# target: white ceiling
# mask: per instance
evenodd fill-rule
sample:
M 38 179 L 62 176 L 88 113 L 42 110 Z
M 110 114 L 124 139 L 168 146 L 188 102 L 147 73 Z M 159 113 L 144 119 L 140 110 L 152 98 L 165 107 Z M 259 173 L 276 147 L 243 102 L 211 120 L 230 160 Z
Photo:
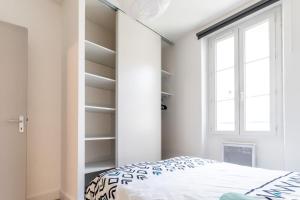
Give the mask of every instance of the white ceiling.
M 143 23 L 168 39 L 172 41 L 175 41 L 188 32 L 204 26 L 240 7 L 246 4 L 253 3 L 257 2 L 257 0 L 172 0 L 171 4 L 165 13 L 161 16 L 153 21 L 143 21 Z M 131 0 L 107 0 L 119 8 L 119 1 L 133 1 Z
M 145 24 L 158 32 L 170 40 L 175 41 L 186 33 L 197 29 L 202 27 L 240 7 L 254 0 L 173 0 L 170 5 L 167 11 L 160 17 L 154 21 L 144 22 Z

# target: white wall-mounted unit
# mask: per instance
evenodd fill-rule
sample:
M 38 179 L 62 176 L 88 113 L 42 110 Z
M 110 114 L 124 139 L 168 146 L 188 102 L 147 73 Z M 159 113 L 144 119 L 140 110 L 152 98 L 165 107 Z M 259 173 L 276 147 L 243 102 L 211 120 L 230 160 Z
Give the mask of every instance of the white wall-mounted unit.
M 241 165 L 253 167 L 257 166 L 256 165 L 256 146 L 255 144 L 237 143 L 223 143 L 223 150 L 222 148 L 223 154 L 222 152 L 223 157 L 223 161 L 226 162 Z

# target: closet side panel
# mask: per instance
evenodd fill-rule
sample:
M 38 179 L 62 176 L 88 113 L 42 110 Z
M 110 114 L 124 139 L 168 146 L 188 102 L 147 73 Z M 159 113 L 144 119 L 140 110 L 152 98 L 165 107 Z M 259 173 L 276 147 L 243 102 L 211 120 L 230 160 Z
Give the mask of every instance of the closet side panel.
M 130 163 L 142 161 L 156 161 L 161 159 L 161 109 L 160 111 L 161 98 L 161 37 L 156 34 L 139 23 L 125 15 L 124 13 L 118 11 L 117 18 L 117 100 L 117 149 L 116 153 L 117 161 L 118 166 Z
M 63 121 L 62 122 L 62 135 L 61 152 L 62 156 L 61 163 L 61 199 L 84 199 L 84 157 L 85 153 L 84 148 L 84 98 L 84 32 L 84 23 L 85 1 L 77 0 L 64 0 L 62 3 L 62 10 L 64 17 L 63 21 L 64 29 L 64 40 L 63 46 L 64 56 L 62 74 L 63 78 L 62 99 L 63 103 L 62 110 Z

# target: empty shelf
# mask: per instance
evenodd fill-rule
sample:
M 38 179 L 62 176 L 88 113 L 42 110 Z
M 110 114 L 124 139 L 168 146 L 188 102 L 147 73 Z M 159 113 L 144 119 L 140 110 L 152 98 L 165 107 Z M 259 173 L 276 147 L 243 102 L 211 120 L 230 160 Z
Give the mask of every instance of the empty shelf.
M 115 167 L 114 161 L 98 161 L 100 162 L 96 162 L 86 163 L 85 166 L 85 171 L 86 175 L 87 173 L 91 173 L 99 171 L 107 170 L 112 168 L 116 168 Z
M 110 140 L 115 140 L 115 137 L 108 136 L 104 136 L 102 137 L 87 137 L 86 136 L 85 141 L 95 141 Z
M 162 76 L 162 78 L 170 77 L 172 74 L 171 73 L 164 70 L 161 70 Z
M 87 86 L 94 87 L 102 89 L 107 89 L 111 90 L 115 89 L 115 80 L 101 76 L 88 73 L 85 73 L 85 77 L 86 83 Z
M 85 53 L 86 59 L 96 63 L 104 65 L 110 67 L 115 67 L 115 51 L 112 50 L 99 45 L 92 42 L 86 40 L 85 43 Z
M 85 107 L 86 111 L 91 112 L 102 112 L 107 113 L 114 112 L 115 110 L 115 108 L 106 107 L 90 106 L 86 105 Z
M 164 96 L 173 96 L 174 94 L 166 92 L 163 92 L 162 90 L 161 95 Z

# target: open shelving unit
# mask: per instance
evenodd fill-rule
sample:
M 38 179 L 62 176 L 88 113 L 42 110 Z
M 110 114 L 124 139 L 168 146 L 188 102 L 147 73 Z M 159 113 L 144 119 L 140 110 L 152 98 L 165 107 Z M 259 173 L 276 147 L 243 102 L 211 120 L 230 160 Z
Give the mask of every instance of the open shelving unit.
M 162 89 L 161 93 L 162 99 L 166 97 L 169 97 L 174 95 L 173 93 L 168 91 L 169 89 L 169 81 L 172 76 L 172 73 L 169 72 L 163 69 L 161 70 L 162 84 Z
M 176 63 L 174 63 L 172 58 L 172 54 L 169 53 L 173 51 L 172 43 L 171 45 L 163 41 L 162 42 L 162 52 L 161 56 L 162 62 L 161 76 L 162 82 L 161 89 L 162 87 L 161 93 L 162 107 L 161 118 L 161 125 L 162 143 L 162 147 L 165 148 L 162 152 L 162 159 L 166 159 L 170 156 L 164 152 L 172 146 L 172 141 L 168 140 L 173 136 L 172 127 L 176 126 L 174 123 L 173 116 L 176 115 L 176 109 L 175 107 L 177 95 L 176 92 L 176 84 L 174 84 L 174 80 L 176 80 L 176 69 L 175 67 Z
M 116 24 L 116 12 L 97 0 L 85 0 L 86 4 L 85 29 L 85 108 L 85 173 L 86 183 L 88 183 L 92 173 L 96 173 L 116 167 L 115 152 L 116 145 L 115 122 L 115 118 L 116 106 L 115 108 L 116 84 L 115 76 L 116 54 L 115 46 L 116 38 L 116 32 L 115 28 Z

